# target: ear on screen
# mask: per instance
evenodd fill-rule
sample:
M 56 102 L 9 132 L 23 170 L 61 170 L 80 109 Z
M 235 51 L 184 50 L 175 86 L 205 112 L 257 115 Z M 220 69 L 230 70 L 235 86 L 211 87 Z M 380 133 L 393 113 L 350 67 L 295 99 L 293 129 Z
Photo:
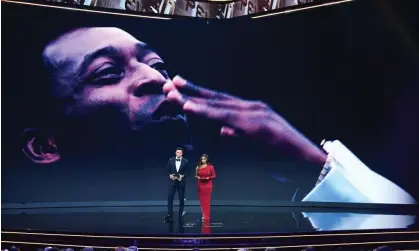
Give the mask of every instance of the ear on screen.
M 57 162 L 61 157 L 58 151 L 58 148 L 56 144 L 53 136 L 44 134 L 40 130 L 32 128 L 27 128 L 29 129 L 25 129 L 21 135 L 22 144 L 21 148 L 23 153 L 33 162 L 39 164 L 49 164 Z

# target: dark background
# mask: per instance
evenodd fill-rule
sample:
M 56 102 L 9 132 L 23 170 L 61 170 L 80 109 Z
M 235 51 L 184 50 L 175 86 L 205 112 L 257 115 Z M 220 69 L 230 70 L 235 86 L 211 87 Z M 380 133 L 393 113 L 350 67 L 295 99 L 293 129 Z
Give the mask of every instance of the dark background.
M 353 3 L 290 14 L 252 20 L 248 17 L 235 20 L 212 21 L 179 19 L 166 21 L 96 14 L 2 3 L 2 63 L 2 203 L 19 202 L 124 201 L 162 201 L 166 199 L 168 189 L 163 165 L 174 152 L 164 150 L 148 159 L 110 159 L 98 158 L 93 162 L 78 158 L 47 166 L 29 164 L 20 149 L 20 134 L 24 128 L 34 126 L 39 122 L 39 108 L 45 105 L 45 84 L 39 77 L 39 55 L 46 43 L 68 29 L 83 26 L 113 26 L 121 28 L 153 46 L 169 66 L 172 75 L 178 74 L 200 85 L 227 92 L 248 99 L 262 100 L 267 103 L 317 145 L 324 138 L 341 141 L 372 169 L 404 188 L 417 198 L 416 175 L 419 132 L 418 111 L 418 50 L 415 31 L 416 23 L 415 1 L 407 1 L 396 5 L 394 1 L 357 1 Z M 194 163 L 201 153 L 208 153 L 215 167 L 218 176 L 214 184 L 213 200 L 239 201 L 290 201 L 297 189 L 296 201 L 301 200 L 314 185 L 322 167 L 287 158 L 275 149 L 266 149 L 246 140 L 220 138 L 218 125 L 189 117 L 195 149 L 184 156 Z M 191 178 L 187 190 L 187 200 L 197 200 L 195 183 Z

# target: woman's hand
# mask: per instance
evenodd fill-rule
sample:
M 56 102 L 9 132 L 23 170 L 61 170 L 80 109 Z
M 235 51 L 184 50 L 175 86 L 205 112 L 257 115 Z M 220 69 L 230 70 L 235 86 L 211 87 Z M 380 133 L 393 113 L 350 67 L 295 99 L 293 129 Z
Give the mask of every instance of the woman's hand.
M 326 154 L 292 126 L 282 117 L 263 102 L 246 100 L 227 94 L 200 87 L 189 82 L 178 76 L 164 85 L 163 90 L 167 95 L 168 100 L 175 102 L 182 106 L 185 113 L 191 114 L 202 117 L 222 123 L 221 135 L 228 136 L 247 136 L 261 141 L 267 144 L 277 147 L 285 147 L 303 158 L 317 163 L 323 165 L 326 160 Z

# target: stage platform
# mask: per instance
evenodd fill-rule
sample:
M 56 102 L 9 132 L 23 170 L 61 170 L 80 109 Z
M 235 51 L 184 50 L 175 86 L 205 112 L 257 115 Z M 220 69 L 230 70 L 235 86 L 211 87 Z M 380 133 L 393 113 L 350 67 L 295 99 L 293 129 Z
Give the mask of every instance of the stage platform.
M 106 202 L 96 203 L 90 202 L 85 204 L 57 203 L 36 203 L 2 204 L 2 245 L 36 245 L 70 247 L 94 246 L 98 249 L 107 249 L 118 246 L 138 245 L 141 249 L 168 250 L 172 248 L 179 250 L 189 250 L 193 247 L 199 247 L 203 250 L 224 250 L 242 247 L 258 248 L 269 247 L 296 249 L 300 250 L 305 246 L 320 246 L 333 248 L 337 246 L 372 247 L 383 245 L 409 249 L 419 247 L 419 232 L 416 207 L 358 208 L 350 208 L 294 206 L 212 206 L 212 222 L 202 224 L 199 206 L 188 205 L 182 221 L 175 217 L 173 223 L 165 223 L 163 218 L 166 214 L 166 207 L 157 205 L 139 206 L 137 202 Z

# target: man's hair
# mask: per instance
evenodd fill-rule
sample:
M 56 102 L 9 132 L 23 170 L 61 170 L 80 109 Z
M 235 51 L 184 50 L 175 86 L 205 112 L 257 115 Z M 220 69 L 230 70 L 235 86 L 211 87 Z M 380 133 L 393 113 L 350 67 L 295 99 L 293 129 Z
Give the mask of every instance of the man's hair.
M 180 150 L 180 151 L 184 152 L 184 149 L 182 147 L 178 147 L 177 146 L 176 151 Z

